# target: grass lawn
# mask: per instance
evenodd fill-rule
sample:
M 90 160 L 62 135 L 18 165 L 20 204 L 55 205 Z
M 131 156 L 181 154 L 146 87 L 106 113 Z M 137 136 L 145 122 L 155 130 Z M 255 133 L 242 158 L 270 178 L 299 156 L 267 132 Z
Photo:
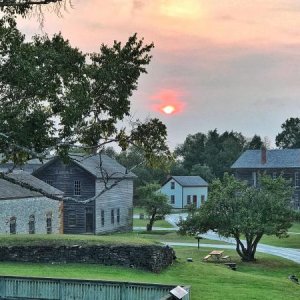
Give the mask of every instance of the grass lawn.
M 275 236 L 270 236 L 264 235 L 261 241 L 259 242 L 270 245 L 275 246 L 283 247 L 300 249 L 300 227 L 300 223 L 294 223 L 292 227 L 287 231 L 291 232 L 289 233 L 289 237 L 285 238 L 279 238 Z M 295 234 L 295 233 L 299 233 L 299 234 Z
M 131 233 L 129 234 L 121 234 L 103 235 L 99 236 L 95 235 L 62 235 L 56 234 L 46 235 L 38 234 L 30 235 L 26 234 L 10 235 L 0 235 L 0 246 L 5 245 L 5 246 L 32 245 L 71 245 L 85 245 L 108 244 L 120 244 L 143 245 L 152 244 L 155 242 L 148 239 L 142 238 L 137 235 Z
M 259 254 L 257 263 L 241 263 L 235 251 L 226 250 L 225 253 L 230 255 L 234 261 L 238 264 L 237 271 L 233 271 L 227 268 L 222 264 L 203 262 L 202 259 L 211 249 L 205 248 L 199 250 L 195 248 L 175 247 L 177 257 L 177 261 L 171 266 L 160 274 L 155 274 L 144 271 L 111 266 L 105 266 L 85 264 L 71 264 L 61 265 L 22 263 L 14 263 L 0 262 L 0 275 L 38 276 L 47 277 L 91 279 L 157 283 L 168 284 L 184 284 L 192 286 L 191 295 L 191 300 L 208 299 L 262 299 L 267 300 L 292 299 L 299 299 L 300 287 L 287 279 L 288 275 L 294 274 L 300 278 L 300 269 L 299 265 L 289 261 L 272 256 Z M 190 262 L 185 261 L 187 257 L 192 257 L 194 261 Z
M 300 233 L 300 223 L 298 222 L 296 223 L 294 223 L 292 227 L 287 231 L 291 232 Z
M 133 219 L 133 226 L 136 227 L 145 227 L 145 229 L 148 222 L 149 224 L 149 220 L 147 219 Z M 173 228 L 173 226 L 171 224 L 164 220 L 158 220 L 154 223 L 153 227 L 158 227 L 169 228 Z
M 154 231 L 150 233 L 145 231 L 141 232 L 136 232 L 139 238 L 144 238 L 158 241 L 169 242 L 178 242 L 197 243 L 197 240 L 192 236 L 182 236 L 173 231 Z M 228 244 L 228 243 L 220 241 L 205 239 L 201 239 L 199 244 Z

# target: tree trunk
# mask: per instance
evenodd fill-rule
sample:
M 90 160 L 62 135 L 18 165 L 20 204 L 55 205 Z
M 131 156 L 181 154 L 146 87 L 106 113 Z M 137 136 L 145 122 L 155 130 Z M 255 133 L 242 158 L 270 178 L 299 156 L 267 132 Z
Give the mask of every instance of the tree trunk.
M 250 242 L 248 239 L 246 248 L 244 245 L 239 238 L 240 237 L 235 237 L 237 243 L 236 248 L 237 253 L 238 253 L 242 260 L 243 261 L 248 262 L 252 262 L 256 260 L 255 257 L 255 256 L 257 245 L 262 236 L 263 235 L 259 235 L 252 241 Z
M 152 215 L 150 219 L 149 220 L 149 224 L 148 222 L 146 229 L 147 227 L 147 231 L 152 231 L 152 229 L 155 219 L 155 215 Z

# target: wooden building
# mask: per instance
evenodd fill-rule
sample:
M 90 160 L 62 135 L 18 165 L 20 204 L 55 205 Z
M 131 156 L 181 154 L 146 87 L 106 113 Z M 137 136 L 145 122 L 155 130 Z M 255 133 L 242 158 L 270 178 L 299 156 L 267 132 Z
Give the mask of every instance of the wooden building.
M 293 208 L 300 211 L 300 149 L 278 149 L 268 150 L 263 148 L 260 150 L 248 150 L 243 153 L 231 167 L 236 177 L 241 180 L 246 180 L 251 185 L 257 186 L 258 174 L 266 173 L 274 178 L 282 174 L 283 178 L 290 179 L 295 190 L 291 203 Z
M 129 172 L 116 161 L 105 155 L 96 154 L 87 156 L 77 155 L 71 155 L 69 163 L 64 163 L 60 158 L 56 157 L 52 159 L 32 172 L 33 175 L 50 185 L 64 192 L 65 198 L 73 198 L 64 200 L 64 233 L 73 234 L 91 233 L 93 234 L 132 230 L 133 188 L 133 179 L 135 175 Z

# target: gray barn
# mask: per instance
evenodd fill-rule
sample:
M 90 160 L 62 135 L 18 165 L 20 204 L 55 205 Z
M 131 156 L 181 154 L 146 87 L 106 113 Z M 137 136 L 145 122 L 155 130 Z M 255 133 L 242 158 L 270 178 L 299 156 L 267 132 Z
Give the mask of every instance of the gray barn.
M 69 162 L 65 163 L 58 157 L 52 159 L 33 172 L 33 175 L 54 187 L 64 192 L 64 197 L 71 197 L 76 200 L 64 200 L 64 233 L 72 234 L 83 233 L 106 233 L 118 231 L 127 231 L 132 230 L 133 188 L 133 179 L 135 175 L 129 172 L 117 162 L 105 155 L 91 155 L 87 156 L 77 155 L 72 155 Z M 101 194 L 105 189 L 106 191 Z

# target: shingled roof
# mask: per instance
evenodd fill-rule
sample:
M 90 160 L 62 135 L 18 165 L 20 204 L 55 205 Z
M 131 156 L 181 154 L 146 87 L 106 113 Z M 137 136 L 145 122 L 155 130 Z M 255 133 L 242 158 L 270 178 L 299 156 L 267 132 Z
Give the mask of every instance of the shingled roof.
M 39 197 L 43 196 L 41 193 L 28 189 L 17 184 L 11 182 L 4 179 L 0 179 L 0 199 L 14 199 L 34 197 Z M 25 172 L 18 171 L 20 172 L 8 174 L 8 178 L 9 177 L 18 181 L 24 183 L 28 184 L 37 189 L 40 189 L 50 194 L 57 196 L 62 196 L 63 192 L 59 190 L 31 175 Z
M 193 187 L 204 186 L 208 186 L 208 184 L 204 179 L 199 176 L 171 176 L 165 183 L 173 179 L 181 185 L 181 186 L 186 187 Z
M 265 169 L 288 168 L 300 168 L 300 149 L 274 149 L 272 150 L 266 150 L 266 161 L 267 162 L 263 163 L 261 158 L 262 150 L 248 150 L 243 153 L 230 168 L 235 169 Z
M 121 178 L 125 176 L 127 178 L 135 178 L 136 175 L 128 171 L 125 167 L 120 164 L 115 160 L 104 154 L 101 154 L 101 158 L 102 168 L 111 178 Z M 93 175 L 98 178 L 102 178 L 102 175 L 100 165 L 100 158 L 99 153 L 95 155 L 90 155 L 86 156 L 80 155 L 70 155 L 73 161 Z

